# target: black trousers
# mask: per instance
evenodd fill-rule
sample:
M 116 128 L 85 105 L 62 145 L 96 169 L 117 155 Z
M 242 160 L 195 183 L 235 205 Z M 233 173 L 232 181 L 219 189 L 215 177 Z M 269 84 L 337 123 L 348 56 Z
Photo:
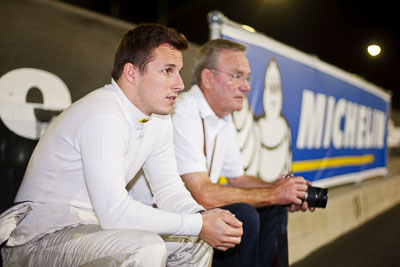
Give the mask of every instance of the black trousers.
M 272 266 L 287 267 L 288 263 L 287 225 L 287 218 L 288 214 L 286 209 L 281 206 L 269 206 L 261 208 L 255 208 L 248 204 L 242 203 L 237 203 L 225 206 L 219 208 L 228 210 L 236 216 L 239 220 L 243 222 L 243 234 L 241 243 L 234 248 L 224 251 L 215 250 L 214 253 L 212 267 L 220 267 L 224 266 L 228 267 L 245 267 L 249 266 L 254 267 L 268 267 Z

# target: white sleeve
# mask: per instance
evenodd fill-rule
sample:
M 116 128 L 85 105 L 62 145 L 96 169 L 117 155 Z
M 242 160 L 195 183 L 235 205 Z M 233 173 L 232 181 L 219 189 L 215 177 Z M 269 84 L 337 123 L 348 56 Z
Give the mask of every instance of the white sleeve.
M 128 147 L 129 134 L 128 127 L 124 121 L 110 115 L 92 118 L 83 125 L 79 130 L 78 139 L 82 156 L 84 174 L 88 192 L 96 214 L 99 220 L 101 227 L 105 229 L 141 229 L 151 231 L 160 234 L 193 235 L 198 235 L 201 229 L 202 223 L 202 219 L 200 214 L 181 214 L 164 211 L 150 207 L 132 199 L 128 194 L 125 188 L 124 155 Z
M 156 148 L 146 161 L 143 168 L 154 196 L 153 199 L 155 203 L 160 209 L 178 213 L 194 213 L 204 208 L 197 203 L 186 188 L 178 173 L 176 162 L 174 149 L 172 123 L 170 118 L 164 122 L 167 124 L 165 131 L 158 131 L 157 133 L 159 140 L 155 146 Z
M 173 122 L 175 151 L 179 174 L 181 175 L 194 172 L 208 172 L 206 160 L 204 153 L 204 135 L 201 118 L 198 108 L 195 102 L 187 101 L 177 105 L 172 117 Z M 186 107 L 190 105 L 190 108 Z

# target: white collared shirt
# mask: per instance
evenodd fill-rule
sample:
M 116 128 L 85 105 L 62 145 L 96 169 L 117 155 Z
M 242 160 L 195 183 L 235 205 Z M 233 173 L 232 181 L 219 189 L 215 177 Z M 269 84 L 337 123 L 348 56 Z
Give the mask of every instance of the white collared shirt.
M 190 90 L 181 94 L 176 104 L 172 118 L 174 127 L 174 139 L 176 158 L 180 175 L 196 172 L 208 172 L 212 182 L 217 183 L 220 176 L 231 178 L 241 176 L 244 172 L 241 159 L 240 151 L 237 144 L 236 130 L 233 124 L 231 115 L 228 115 L 223 118 L 218 118 L 207 102 L 202 92 L 198 86 L 194 85 Z M 206 143 L 206 157 L 204 154 L 204 138 Z M 204 130 L 203 125 L 202 119 L 204 122 Z
M 54 120 L 43 135 L 33 153 L 15 201 L 31 201 L 55 206 L 62 205 L 68 212 L 58 213 L 59 218 L 53 218 L 52 214 L 46 214 L 46 209 L 39 209 L 30 211 L 25 221 L 36 222 L 32 225 L 22 223 L 19 227 L 27 227 L 27 231 L 34 237 L 59 226 L 60 222 L 64 225 L 82 223 L 99 223 L 104 229 L 140 229 L 152 231 L 159 234 L 198 235 L 202 226 L 202 215 L 193 213 L 204 208 L 197 204 L 185 187 L 177 172 L 173 143 L 172 123 L 170 116 L 154 115 L 147 117 L 129 101 L 116 83 L 112 80 L 112 84 L 96 90 L 74 103 Z M 125 188 L 142 166 L 154 195 L 153 199 L 159 208 L 150 207 L 132 199 Z M 144 118 L 149 120 L 146 124 L 139 121 Z M 50 220 L 39 220 L 40 217 L 54 219 Z

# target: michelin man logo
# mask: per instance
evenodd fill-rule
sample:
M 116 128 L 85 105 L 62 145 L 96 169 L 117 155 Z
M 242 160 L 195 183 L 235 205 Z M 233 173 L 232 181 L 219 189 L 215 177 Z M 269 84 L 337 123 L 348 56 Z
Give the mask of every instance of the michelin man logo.
M 233 112 L 232 116 L 238 135 L 237 133 L 239 147 L 240 147 L 243 165 L 247 174 L 254 175 L 258 175 L 259 151 L 260 153 L 259 133 L 256 129 L 256 125 L 253 118 L 253 114 L 249 106 L 249 103 L 247 97 L 243 101 L 243 108 L 239 111 Z
M 71 97 L 68 88 L 60 78 L 53 74 L 42 70 L 31 68 L 20 68 L 8 72 L 0 78 L 0 117 L 5 126 L 14 133 L 28 139 L 37 140 L 42 134 L 47 127 L 51 119 L 71 104 Z
M 292 160 L 291 143 L 291 133 L 287 121 L 282 114 L 282 105 L 283 103 L 280 72 L 276 61 L 272 59 L 266 69 L 263 98 L 264 115 L 255 119 L 249 107 L 248 100 L 245 98 L 243 109 L 233 114 L 234 123 L 238 132 L 238 141 L 241 151 L 245 169 L 248 174 L 256 175 L 265 181 L 272 182 L 280 175 L 289 172 Z

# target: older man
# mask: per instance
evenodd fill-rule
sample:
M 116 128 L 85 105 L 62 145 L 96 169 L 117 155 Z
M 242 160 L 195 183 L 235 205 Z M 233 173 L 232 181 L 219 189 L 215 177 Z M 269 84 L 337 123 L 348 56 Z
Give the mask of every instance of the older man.
M 219 251 L 214 254 L 213 266 L 270 266 L 274 261 L 283 266 L 288 265 L 287 252 L 286 230 L 287 210 L 282 206 L 291 204 L 290 210 L 307 210 L 307 203 L 302 202 L 306 194 L 307 186 L 311 184 L 302 177 L 287 179 L 282 177 L 272 184 L 267 183 L 256 177 L 246 175 L 243 169 L 236 137 L 236 130 L 232 122 L 231 113 L 241 109 L 246 92 L 250 90 L 251 77 L 249 64 L 245 54 L 246 46 L 228 40 L 218 39 L 207 42 L 201 47 L 195 60 L 192 72 L 194 86 L 187 92 L 183 93 L 176 105 L 173 115 L 175 149 L 179 172 L 187 187 L 197 201 L 207 209 L 219 207 L 229 210 L 243 223 L 244 234 L 240 245 L 225 252 Z M 217 183 L 220 176 L 227 177 L 228 185 L 221 185 Z M 275 252 L 276 248 L 280 251 Z

